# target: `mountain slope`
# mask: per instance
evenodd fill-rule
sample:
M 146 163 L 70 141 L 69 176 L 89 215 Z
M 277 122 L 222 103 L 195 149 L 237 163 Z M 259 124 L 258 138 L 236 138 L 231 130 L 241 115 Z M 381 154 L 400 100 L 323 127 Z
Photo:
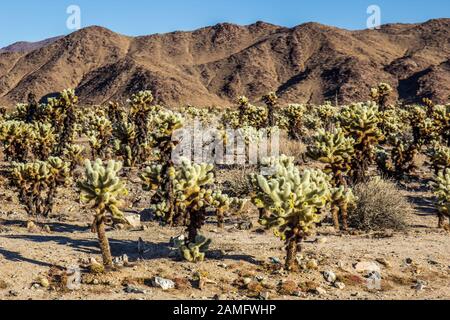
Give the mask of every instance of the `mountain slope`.
M 6 47 L 0 49 L 0 53 L 5 52 L 28 52 L 41 48 L 54 42 L 62 38 L 62 36 L 56 36 L 58 37 L 54 37 L 40 41 L 36 42 L 29 42 L 23 41 L 17 42 Z
M 190 104 L 201 105 L 228 105 L 239 95 L 246 95 L 255 101 L 269 91 L 277 91 L 282 101 L 319 103 L 325 100 L 337 100 L 341 103 L 367 99 L 369 88 L 382 81 L 391 83 L 397 89 L 395 97 L 410 102 L 429 97 L 440 103 L 447 102 L 450 91 L 450 19 L 439 19 L 420 24 L 397 24 L 385 25 L 379 30 L 349 31 L 309 22 L 290 29 L 260 22 L 247 26 L 222 24 L 189 32 L 177 32 L 140 37 L 127 37 L 100 27 L 88 27 L 29 52 L 0 52 L 0 104 L 10 105 L 14 102 L 23 101 L 30 90 L 40 96 L 75 86 L 83 104 L 103 103 L 111 99 L 123 100 L 133 92 L 145 89 L 153 90 L 158 103 L 170 105 Z

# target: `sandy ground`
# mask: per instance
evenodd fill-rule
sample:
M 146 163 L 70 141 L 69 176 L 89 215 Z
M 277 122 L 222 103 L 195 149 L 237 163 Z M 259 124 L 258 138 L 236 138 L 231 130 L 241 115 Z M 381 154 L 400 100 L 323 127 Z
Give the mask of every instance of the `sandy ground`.
M 82 284 L 77 290 L 69 290 L 55 278 L 55 270 L 63 274 L 66 267 L 78 265 L 92 257 L 101 261 L 96 235 L 90 232 L 91 213 L 89 208 L 78 204 L 76 192 L 64 191 L 59 197 L 53 219 L 46 222 L 50 227 L 51 233 L 28 231 L 26 227 L 27 217 L 11 189 L 1 189 L 0 194 L 0 299 L 210 299 L 450 299 L 450 233 L 437 229 L 437 218 L 427 207 L 427 201 L 417 202 L 415 213 L 408 218 L 409 227 L 406 232 L 393 232 L 346 234 L 337 234 L 329 224 L 318 227 L 318 232 L 303 244 L 302 263 L 307 266 L 304 270 L 290 274 L 280 271 L 275 259 L 284 260 L 283 244 L 268 231 L 262 231 L 257 223 L 256 214 L 251 214 L 247 217 L 229 217 L 224 230 L 218 229 L 212 217 L 202 233 L 214 240 L 206 261 L 199 264 L 178 261 L 169 244 L 169 239 L 182 233 L 183 229 L 163 227 L 156 222 L 143 222 L 143 227 L 129 230 L 110 230 L 108 234 L 114 256 L 128 255 L 131 264 L 108 274 L 95 275 L 82 268 Z M 381 270 L 381 287 L 373 288 L 369 286 L 370 282 L 353 268 L 357 262 L 374 262 Z M 176 288 L 167 291 L 154 287 L 151 280 L 155 275 L 175 281 Z M 323 271 L 332 271 L 346 287 L 340 289 L 326 281 L 323 275 Z M 142 193 L 140 200 L 130 204 L 136 212 L 145 207 L 148 197 Z M 144 240 L 147 251 L 143 259 L 139 259 L 137 244 L 140 236 Z M 250 230 L 240 230 L 240 224 L 250 219 L 253 225 Z M 51 281 L 48 287 L 36 284 L 43 277 Z M 131 181 L 135 199 L 139 189 L 139 183 Z M 130 288 L 141 293 L 128 293 Z M 202 280 L 197 282 L 199 274 Z

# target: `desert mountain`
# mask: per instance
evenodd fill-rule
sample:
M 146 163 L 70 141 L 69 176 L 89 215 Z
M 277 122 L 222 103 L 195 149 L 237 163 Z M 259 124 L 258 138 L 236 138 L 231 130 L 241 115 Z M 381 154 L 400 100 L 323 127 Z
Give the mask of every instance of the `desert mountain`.
M 7 52 L 28 52 L 41 48 L 54 42 L 62 38 L 62 36 L 58 36 L 56 37 L 55 37 L 36 42 L 30 42 L 22 41 L 14 43 L 6 47 L 0 49 L 0 53 Z
M 158 103 L 169 105 L 193 104 L 201 106 L 212 105 L 229 105 L 238 95 L 245 95 L 255 101 L 268 91 L 276 91 L 283 102 L 316 103 L 336 99 L 341 103 L 367 99 L 369 88 L 380 82 L 387 82 L 397 89 L 394 97 L 410 103 L 427 96 L 440 103 L 446 103 L 450 94 L 450 19 L 438 19 L 419 24 L 397 24 L 385 25 L 379 30 L 350 31 L 313 23 L 303 24 L 293 28 L 287 28 L 260 22 L 246 26 L 222 24 L 189 32 L 177 32 L 139 37 L 128 37 L 100 27 L 91 27 L 80 30 L 69 35 L 25 50 L 7 50 L 0 53 L 0 104 L 8 105 L 25 100 L 30 90 L 40 97 L 67 88 L 75 88 L 83 104 L 101 103 L 112 99 L 123 100 L 132 93 L 144 89 L 152 90 Z

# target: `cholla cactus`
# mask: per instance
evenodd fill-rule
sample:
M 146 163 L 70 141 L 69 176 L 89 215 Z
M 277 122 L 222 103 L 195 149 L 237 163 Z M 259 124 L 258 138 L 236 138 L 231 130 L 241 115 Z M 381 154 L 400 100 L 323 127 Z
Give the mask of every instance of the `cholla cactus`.
M 175 139 L 175 134 L 177 130 L 183 127 L 184 123 L 184 119 L 181 115 L 168 110 L 164 110 L 157 112 L 150 117 L 150 122 L 152 130 L 150 137 L 150 142 L 151 146 L 158 149 L 160 158 L 160 161 L 166 163 L 171 161 L 172 153 L 174 149 L 178 143 Z
M 81 145 L 76 144 L 72 144 L 67 146 L 63 153 L 63 156 L 66 161 L 70 163 L 70 168 L 71 172 L 73 172 L 77 166 L 81 164 L 83 162 L 84 156 L 83 154 L 85 150 L 85 147 Z
M 230 206 L 230 199 L 219 191 L 214 189 L 214 182 L 213 165 L 209 164 L 192 164 L 186 159 L 182 159 L 180 166 L 170 168 L 165 177 L 163 173 L 164 165 L 157 164 L 147 168 L 140 176 L 143 183 L 143 190 L 156 190 L 156 194 L 152 199 L 152 208 L 156 215 L 160 217 L 170 225 L 182 225 L 187 226 L 187 231 L 188 235 L 185 245 L 188 249 L 190 244 L 195 244 L 198 233 L 201 228 L 205 223 L 207 211 L 212 208 L 221 214 Z
M 128 101 L 131 107 L 130 110 L 130 118 L 133 123 L 135 127 L 136 133 L 136 144 L 133 151 L 137 160 L 141 163 L 145 162 L 149 156 L 150 151 L 147 147 L 149 143 L 149 125 L 148 123 L 151 112 L 156 111 L 160 108 L 152 105 L 153 100 L 153 96 L 151 91 L 141 91 L 132 96 Z
M 438 129 L 435 123 L 432 118 L 428 117 L 427 110 L 420 106 L 412 106 L 409 111 L 409 119 L 412 130 L 414 140 L 414 144 L 419 147 L 423 145 L 432 141 L 436 140 L 438 133 Z
M 208 249 L 212 241 L 201 235 L 197 235 L 194 241 L 186 245 L 184 238 L 175 242 L 175 246 L 179 249 L 181 256 L 187 261 L 196 263 L 199 262 L 203 262 L 205 258 L 205 253 Z
M 438 105 L 433 108 L 433 117 L 435 126 L 437 131 L 441 136 L 443 140 L 443 142 L 447 144 L 448 147 L 450 147 L 450 104 L 449 104 L 445 106 L 443 105 Z
M 152 103 L 154 99 L 151 91 L 147 90 L 145 91 L 140 91 L 137 93 L 132 95 L 130 99 L 127 101 L 130 105 L 132 109 L 131 114 L 135 115 L 141 113 L 149 111 L 152 109 Z
M 72 144 L 75 137 L 76 124 L 77 122 L 75 108 L 78 102 L 78 98 L 75 93 L 74 89 L 68 89 L 61 92 L 59 97 L 49 99 L 47 104 L 50 111 L 51 109 L 51 119 L 55 133 L 59 135 L 59 142 L 55 150 L 56 155 L 61 156 L 66 146 Z
M 380 106 L 381 111 L 384 111 L 385 108 L 390 95 L 393 91 L 392 87 L 389 84 L 385 83 L 380 83 L 376 88 L 372 88 L 370 94 L 371 98 Z
M 32 138 L 33 130 L 31 125 L 20 121 L 7 121 L 0 124 L 0 140 L 3 145 L 6 160 L 10 161 L 25 162 L 25 161 L 32 146 L 31 142 Z
M 390 108 L 380 113 L 381 122 L 380 124 L 380 128 L 387 140 L 394 138 L 398 135 L 411 129 L 408 125 L 408 119 L 409 115 L 407 110 L 397 107 L 393 108 Z
M 95 214 L 92 226 L 92 231 L 97 233 L 102 253 L 104 265 L 108 268 L 112 268 L 112 258 L 110 250 L 109 242 L 106 236 L 105 226 L 108 215 L 115 221 L 126 223 L 122 211 L 120 210 L 121 202 L 120 197 L 127 194 L 127 190 L 121 180 L 119 179 L 118 174 L 122 167 L 122 163 L 110 160 L 105 167 L 101 160 L 97 159 L 93 164 L 88 159 L 85 163 L 85 180 L 78 183 L 81 194 L 81 200 L 94 203 Z
M 288 122 L 287 126 L 288 130 L 289 137 L 292 139 L 300 140 L 301 136 L 305 133 L 303 126 L 303 118 L 306 111 L 306 106 L 299 104 L 290 104 L 287 108 L 283 110 L 283 112 Z
M 434 184 L 435 195 L 436 195 L 438 201 L 437 206 L 439 218 L 439 223 L 438 227 L 443 229 L 445 217 L 448 217 L 450 220 L 450 169 L 446 168 L 448 169 L 439 172 L 435 179 Z
M 274 108 L 275 108 L 278 102 L 278 98 L 275 92 L 271 92 L 264 96 L 263 95 L 263 100 L 267 107 L 267 127 L 271 128 L 275 126 L 275 112 Z
M 14 163 L 11 175 L 11 183 L 16 187 L 19 192 L 19 198 L 22 204 L 26 207 L 28 214 L 34 217 L 47 217 L 52 211 L 55 197 L 57 192 L 57 188 L 68 183 L 70 174 L 68 164 L 59 158 L 51 157 L 46 161 L 40 161 L 23 164 Z
M 114 150 L 116 151 L 117 155 L 121 157 L 127 167 L 132 167 L 136 164 L 137 160 L 137 155 L 136 153 L 137 149 L 136 128 L 134 124 L 130 122 L 124 121 L 115 126 L 114 133 L 115 141 Z
M 112 124 L 119 124 L 127 118 L 127 114 L 125 110 L 119 103 L 115 102 L 109 102 L 108 105 L 108 110 L 107 115 L 109 119 Z
M 355 155 L 352 167 L 352 176 L 355 183 L 365 181 L 369 165 L 373 162 L 375 153 L 375 147 L 383 138 L 382 132 L 379 130 L 380 118 L 378 108 L 375 103 L 359 103 L 346 107 L 344 107 L 339 116 L 339 121 L 346 135 L 352 137 L 355 141 Z
M 343 218 L 342 219 L 343 229 L 348 231 L 348 221 L 347 223 L 348 210 L 354 208 L 356 205 L 356 198 L 351 189 L 342 186 L 340 187 L 332 189 L 331 200 L 331 209 L 333 221 L 336 230 L 340 230 L 340 226 L 339 217 Z
M 286 267 L 289 271 L 295 268 L 296 256 L 303 238 L 311 232 L 317 222 L 321 221 L 320 213 L 330 199 L 330 184 L 328 175 L 320 171 L 314 170 L 306 170 L 301 172 L 295 167 L 293 158 L 282 156 L 278 158 L 270 158 L 263 160 L 263 164 L 270 175 L 252 175 L 251 180 L 255 190 L 252 200 L 257 207 L 264 210 L 260 223 L 265 226 L 274 230 L 275 235 L 286 241 L 287 256 L 286 261 Z
M 40 123 L 41 122 L 36 122 L 31 129 L 31 138 L 29 142 L 33 144 L 33 152 L 36 158 L 40 160 L 44 160 L 48 158 L 52 154 L 56 141 L 56 137 L 53 129 L 50 124 Z
M 212 122 L 213 114 L 214 116 L 214 111 L 207 108 L 199 108 L 192 106 L 189 105 L 182 109 L 182 114 L 187 116 L 190 120 L 195 120 L 199 121 L 203 124 L 208 124 Z
M 394 167 L 395 172 L 394 173 L 397 178 L 401 178 L 404 174 L 410 174 L 416 167 L 414 160 L 416 156 L 419 152 L 418 146 L 414 144 L 414 142 L 407 137 L 400 135 L 394 138 L 392 142 L 392 160 Z
M 325 172 L 333 175 L 333 184 L 336 186 L 346 186 L 345 177 L 350 171 L 354 153 L 354 145 L 355 141 L 351 138 L 345 136 L 342 129 L 338 128 L 333 131 L 326 131 L 322 129 L 314 136 L 314 144 L 308 147 L 308 156 L 315 160 L 319 161 L 326 164 Z
M 450 168 L 450 147 L 444 146 L 438 143 L 435 143 L 430 149 L 429 154 L 432 162 L 432 166 L 436 175 L 440 171 Z
M 89 139 L 89 143 L 91 148 L 92 158 L 108 158 L 110 150 L 112 137 L 112 125 L 109 119 L 103 116 L 94 116 L 90 123 L 86 133 Z

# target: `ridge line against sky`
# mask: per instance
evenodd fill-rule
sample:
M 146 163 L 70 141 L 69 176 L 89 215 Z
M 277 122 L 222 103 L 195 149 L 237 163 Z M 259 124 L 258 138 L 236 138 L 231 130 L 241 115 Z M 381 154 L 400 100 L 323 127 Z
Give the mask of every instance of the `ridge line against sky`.
M 66 12 L 69 6 L 74 5 L 80 7 L 81 27 L 98 25 L 119 33 L 131 36 L 138 36 L 177 31 L 190 31 L 224 22 L 246 25 L 261 21 L 285 27 L 291 27 L 312 21 L 327 25 L 350 30 L 365 29 L 368 17 L 367 8 L 372 5 L 377 5 L 381 11 L 381 23 L 420 23 L 431 19 L 450 18 L 450 0 L 349 0 L 345 1 L 321 0 L 310 1 L 302 0 L 171 0 L 164 1 L 134 0 L 125 1 L 113 0 L 57 0 L 17 0 L 13 2 L 2 1 L 0 5 L 0 48 L 21 41 L 34 42 L 61 35 L 66 35 L 74 31 L 67 28 L 66 22 L 70 15 Z

